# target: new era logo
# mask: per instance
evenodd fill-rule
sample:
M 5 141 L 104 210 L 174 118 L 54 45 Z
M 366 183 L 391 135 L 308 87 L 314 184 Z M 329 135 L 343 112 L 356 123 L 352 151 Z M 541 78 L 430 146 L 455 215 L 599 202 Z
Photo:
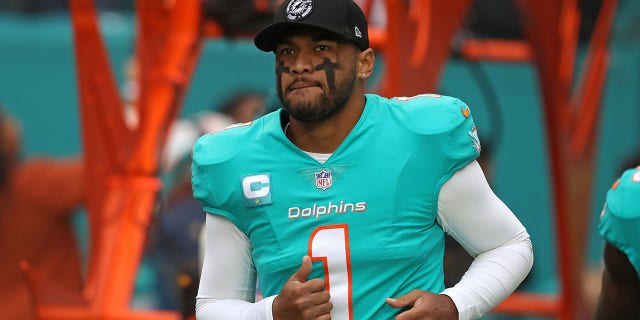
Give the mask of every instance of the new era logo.
M 356 37 L 361 38 L 362 38 L 362 34 L 360 30 L 356 25 L 355 28 L 354 32 Z

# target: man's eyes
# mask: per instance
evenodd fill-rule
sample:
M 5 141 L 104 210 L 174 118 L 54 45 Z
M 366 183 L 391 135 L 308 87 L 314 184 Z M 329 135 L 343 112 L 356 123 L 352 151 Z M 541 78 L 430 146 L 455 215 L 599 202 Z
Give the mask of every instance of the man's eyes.
M 279 49 L 278 51 L 280 55 L 291 55 L 295 53 L 295 51 L 294 49 L 289 47 L 284 47 L 286 48 Z M 321 52 L 326 51 L 330 49 L 330 46 L 325 44 L 318 44 L 320 45 L 315 45 L 313 50 L 317 52 Z
M 284 49 L 280 49 L 280 51 L 279 51 L 281 55 L 289 55 L 293 53 L 293 49 L 289 48 L 282 48 Z

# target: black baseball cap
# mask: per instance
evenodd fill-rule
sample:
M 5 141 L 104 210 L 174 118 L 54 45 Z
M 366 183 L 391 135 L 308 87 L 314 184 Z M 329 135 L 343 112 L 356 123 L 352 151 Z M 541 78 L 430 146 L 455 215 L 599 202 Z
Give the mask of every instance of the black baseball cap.
M 285 31 L 294 26 L 311 26 L 320 28 L 338 35 L 352 42 L 363 51 L 369 48 L 368 29 L 366 18 L 360 7 L 352 0 L 285 0 L 280 6 L 275 14 L 273 23 L 263 29 L 256 35 L 254 42 L 257 48 L 267 52 L 274 51 L 277 43 Z

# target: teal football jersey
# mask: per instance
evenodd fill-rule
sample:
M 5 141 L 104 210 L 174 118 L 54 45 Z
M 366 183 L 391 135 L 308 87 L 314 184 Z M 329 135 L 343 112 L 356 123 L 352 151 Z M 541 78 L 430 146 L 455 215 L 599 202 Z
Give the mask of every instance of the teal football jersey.
M 287 280 L 300 266 L 302 256 L 309 255 L 313 261 L 313 271 L 309 278 L 324 278 L 334 307 L 331 319 L 391 319 L 401 311 L 385 304 L 385 298 L 402 296 L 414 288 L 438 293 L 444 289 L 443 278 L 444 233 L 437 221 L 438 194 L 442 186 L 454 173 L 474 160 L 480 153 L 480 142 L 468 107 L 458 99 L 436 95 L 425 95 L 388 99 L 375 95 L 366 95 L 366 104 L 361 118 L 339 147 L 323 165 L 287 140 L 282 127 L 289 117 L 283 109 L 275 111 L 251 123 L 201 137 L 195 145 L 193 153 L 193 192 L 208 213 L 224 216 L 236 225 L 249 239 L 261 289 L 265 296 L 276 295 Z
M 627 255 L 637 274 L 640 275 L 640 167 L 636 167 L 638 168 L 626 170 L 607 193 L 605 204 L 598 227 L 599 232 L 606 241 Z

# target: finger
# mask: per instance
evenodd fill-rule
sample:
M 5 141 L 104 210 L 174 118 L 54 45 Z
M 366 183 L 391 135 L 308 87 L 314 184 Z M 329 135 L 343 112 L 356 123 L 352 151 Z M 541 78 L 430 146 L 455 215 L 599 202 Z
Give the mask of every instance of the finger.
M 311 260 L 309 256 L 305 255 L 302 259 L 302 263 L 299 269 L 293 274 L 291 278 L 292 280 L 296 280 L 300 282 L 305 282 L 311 272 L 312 268 Z
M 395 317 L 394 320 L 405 320 L 424 319 L 425 314 L 420 314 L 420 313 L 413 309 L 412 309 L 402 312 Z
M 318 278 L 308 280 L 305 284 L 305 285 L 309 291 L 310 292 L 316 292 L 325 291 L 326 287 L 326 283 L 324 279 Z
M 315 306 L 314 309 L 315 314 L 319 316 L 316 317 L 319 317 L 327 315 L 328 315 L 330 319 L 330 312 L 331 312 L 333 308 L 333 304 L 329 301 L 325 302 L 325 303 Z
M 401 302 L 394 298 L 386 298 L 386 303 L 392 307 L 395 308 L 401 308 L 405 306 L 401 304 Z
M 412 291 L 404 295 L 397 298 L 387 298 L 386 301 L 389 305 L 395 308 L 400 308 L 414 305 L 421 295 L 420 291 L 416 290 L 412 290 Z
M 320 292 L 315 292 L 310 294 L 309 296 L 312 300 L 316 306 L 327 302 L 330 300 L 330 295 L 328 291 L 318 291 Z

